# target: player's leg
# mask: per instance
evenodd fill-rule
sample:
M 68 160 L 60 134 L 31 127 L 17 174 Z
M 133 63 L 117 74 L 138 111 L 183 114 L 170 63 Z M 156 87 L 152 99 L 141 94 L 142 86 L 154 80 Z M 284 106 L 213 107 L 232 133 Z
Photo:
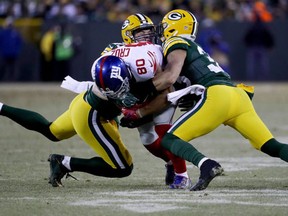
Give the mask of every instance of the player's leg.
M 198 182 L 189 189 L 192 190 L 201 190 L 205 189 L 213 178 L 221 174 L 224 171 L 219 163 L 206 157 L 203 153 L 200 152 L 192 145 L 188 142 L 198 137 L 202 136 L 212 131 L 222 124 L 227 117 L 229 106 L 229 98 L 224 98 L 222 94 L 229 95 L 229 90 L 225 89 L 221 86 L 213 86 L 208 89 L 195 106 L 194 108 L 185 113 L 176 120 L 171 128 L 162 140 L 162 145 L 174 154 L 190 162 L 200 168 L 200 176 Z
M 266 142 L 261 146 L 261 151 L 273 157 L 277 157 L 287 162 L 288 162 L 288 144 L 277 141 L 274 137 Z
M 71 167 L 73 171 L 80 171 L 87 172 L 94 175 L 108 177 L 124 177 L 130 175 L 133 167 L 132 162 L 132 158 L 128 150 L 122 141 L 120 135 L 118 128 L 117 122 L 113 120 L 108 121 L 99 116 L 96 111 L 91 109 L 88 113 L 88 121 L 84 118 L 76 120 L 74 123 L 77 134 L 101 157 L 94 157 L 89 159 L 71 158 Z
M 130 175 L 133 169 L 132 158 L 122 141 L 119 134 L 117 122 L 113 120 L 108 121 L 99 116 L 96 111 L 92 109 L 83 99 L 83 96 L 78 98 L 71 105 L 69 109 L 73 125 L 79 137 L 89 145 L 100 157 L 87 158 L 80 158 L 53 154 L 49 156 L 51 172 L 49 180 L 50 178 L 50 183 L 54 186 L 62 186 L 61 179 L 66 173 L 77 171 L 84 172 L 98 176 L 111 177 L 124 177 Z
M 152 154 L 156 157 L 160 158 L 166 162 L 165 166 L 166 168 L 165 183 L 166 185 L 170 185 L 174 180 L 175 173 L 174 172 L 174 168 L 173 164 L 168 155 L 169 151 L 164 148 L 160 145 L 161 140 L 155 130 L 154 122 L 151 121 L 137 128 L 139 133 L 141 142 L 146 149 Z
M 5 116 L 17 123 L 25 128 L 29 130 L 35 131 L 40 133 L 52 141 L 59 141 L 51 132 L 49 128 L 50 124 L 52 123 L 39 113 L 32 111 L 15 107 L 9 106 L 10 105 L 0 103 L 0 115 Z
M 189 188 L 192 184 L 187 172 L 187 169 L 185 160 L 173 154 L 162 146 L 161 143 L 162 138 L 171 127 L 171 124 L 160 124 L 162 125 L 157 125 L 155 126 L 155 130 L 159 137 L 157 140 L 157 144 L 159 151 L 164 152 L 168 157 L 172 163 L 173 167 L 173 178 L 168 175 L 168 169 L 169 163 L 166 164 L 167 170 L 166 177 L 166 185 L 168 183 L 168 184 L 171 189 L 185 189 Z M 170 180 L 170 179 L 167 178 L 171 178 L 171 182 L 169 184 L 167 180 Z
M 175 106 L 169 106 L 165 110 L 158 114 L 153 116 L 153 121 L 145 124 L 137 128 L 139 132 L 141 141 L 147 150 L 155 156 L 163 159 L 166 163 L 165 168 L 166 166 L 166 172 L 165 181 L 166 185 L 170 185 L 172 189 L 173 188 L 179 188 L 183 189 L 188 187 L 191 182 L 187 172 L 185 160 L 174 155 L 166 149 L 161 146 L 161 140 L 163 136 L 168 130 L 171 126 L 172 119 L 175 112 Z M 176 179 L 177 184 L 173 184 L 175 180 L 175 171 L 179 178 Z
M 242 100 L 241 101 L 241 105 L 237 110 L 241 109 L 236 116 L 226 123 L 235 129 L 242 134 L 242 136 L 249 140 L 251 144 L 255 149 L 260 150 L 265 153 L 273 157 L 278 157 L 284 161 L 288 162 L 288 145 L 280 142 L 275 139 L 270 131 L 265 124 L 257 114 L 251 101 L 247 96 L 246 93 L 240 90 L 237 90 L 239 95 L 241 95 Z

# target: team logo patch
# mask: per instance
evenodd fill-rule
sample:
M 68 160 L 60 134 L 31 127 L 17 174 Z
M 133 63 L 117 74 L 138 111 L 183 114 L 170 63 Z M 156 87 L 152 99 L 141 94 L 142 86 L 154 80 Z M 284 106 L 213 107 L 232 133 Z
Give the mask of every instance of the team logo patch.
M 176 20 L 180 20 L 182 17 L 182 15 L 178 12 L 172 12 L 174 13 L 170 13 L 168 16 L 168 19 L 176 21 Z
M 121 68 L 116 66 L 112 66 L 111 75 L 110 76 L 111 78 L 115 78 L 120 80 L 123 81 L 123 79 L 120 74 L 121 74 Z
M 126 28 L 129 24 L 130 23 L 129 20 L 125 20 L 122 26 L 122 30 Z

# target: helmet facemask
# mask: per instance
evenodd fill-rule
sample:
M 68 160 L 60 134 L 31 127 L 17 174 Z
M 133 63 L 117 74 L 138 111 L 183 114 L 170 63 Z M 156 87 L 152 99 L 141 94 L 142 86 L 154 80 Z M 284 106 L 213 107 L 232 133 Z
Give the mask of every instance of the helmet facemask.
M 119 106 L 122 107 L 131 107 L 136 104 L 136 103 L 138 100 L 136 97 L 129 92 L 130 91 L 129 78 L 127 77 L 124 79 L 122 79 L 122 83 L 118 90 L 116 91 L 110 90 L 109 88 L 105 89 L 100 88 L 101 93 L 107 97 L 107 98 L 112 100 L 114 102 Z M 127 68 L 129 68 L 128 65 Z
M 148 42 L 155 43 L 156 39 L 156 34 L 154 26 L 149 26 L 147 27 L 141 27 L 135 30 L 133 30 L 132 34 L 133 38 L 133 42 L 150 41 Z M 135 35 L 138 34 L 143 31 L 149 31 L 149 33 L 146 33 L 146 32 L 138 36 Z

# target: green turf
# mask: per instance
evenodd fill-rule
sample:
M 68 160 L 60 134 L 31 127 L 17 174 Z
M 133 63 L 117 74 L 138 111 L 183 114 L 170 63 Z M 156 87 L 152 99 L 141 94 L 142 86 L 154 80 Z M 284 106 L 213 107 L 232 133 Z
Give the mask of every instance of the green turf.
M 121 128 L 122 137 L 134 157 L 134 171 L 130 177 L 119 179 L 111 179 L 98 177 L 83 173 L 72 173 L 79 181 L 70 178 L 63 180 L 64 188 L 54 188 L 48 183 L 49 167 L 47 158 L 50 153 L 58 153 L 81 157 L 90 157 L 94 155 L 93 151 L 77 137 L 58 143 L 52 143 L 35 132 L 28 131 L 5 117 L 0 117 L 0 215 L 6 216 L 21 215 L 37 216 L 60 215 L 85 215 L 108 215 L 126 216 L 143 215 L 175 215 L 179 216 L 188 215 L 280 215 L 287 215 L 288 205 L 288 167 L 286 162 L 265 155 L 253 149 L 246 140 L 230 128 L 221 126 L 210 134 L 194 141 L 195 146 L 208 156 L 217 159 L 225 169 L 225 174 L 215 179 L 205 191 L 195 192 L 176 190 L 169 190 L 164 184 L 164 162 L 148 153 L 140 143 L 137 130 L 125 129 Z M 58 84 L 0 84 L 0 101 L 11 105 L 34 110 L 53 120 L 67 108 L 74 94 L 60 88 Z M 288 83 L 257 83 L 254 99 L 255 106 L 259 114 L 275 136 L 282 142 L 288 142 Z M 197 179 L 199 174 L 198 169 L 187 163 L 189 175 L 194 183 Z

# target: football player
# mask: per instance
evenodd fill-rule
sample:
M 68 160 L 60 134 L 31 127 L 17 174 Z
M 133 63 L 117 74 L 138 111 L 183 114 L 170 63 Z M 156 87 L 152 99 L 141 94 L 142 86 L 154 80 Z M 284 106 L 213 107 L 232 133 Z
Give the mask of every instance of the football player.
M 121 32 L 123 43 L 112 43 L 101 53 L 104 55 L 116 55 L 123 58 L 124 61 L 129 63 L 130 67 L 132 67 L 132 74 L 134 75 L 135 79 L 134 85 L 131 86 L 132 95 L 139 91 L 138 83 L 151 78 L 158 72 L 156 71 L 162 69 L 162 64 L 163 55 L 161 46 L 155 44 L 156 42 L 155 27 L 151 19 L 147 16 L 141 13 L 137 13 L 129 16 L 123 23 Z M 155 156 L 163 159 L 166 163 L 166 172 L 165 183 L 173 189 L 177 188 L 184 189 L 188 187 L 192 183 L 187 173 L 186 164 L 184 160 L 172 154 L 161 146 L 160 143 L 162 137 L 171 126 L 174 113 L 176 107 L 173 105 L 169 105 L 157 114 L 153 114 L 152 118 L 147 123 L 137 127 L 141 141 L 147 150 Z M 139 108 L 141 103 L 146 98 L 146 94 L 141 96 L 138 93 L 138 99 L 140 96 L 140 101 L 133 109 Z M 123 108 L 123 112 L 127 115 L 129 114 L 129 110 Z M 133 46 L 142 46 L 141 49 L 133 48 Z M 142 41 L 154 43 L 150 45 Z M 118 48 L 124 45 L 126 45 L 125 48 Z M 136 42 L 142 42 L 142 43 L 135 45 Z M 126 122 L 121 122 L 124 127 Z M 173 175 L 175 170 L 176 176 Z M 156 101 L 160 101 L 159 97 Z M 128 49 L 130 53 L 127 52 Z
M 206 88 L 197 104 L 176 120 L 172 126 L 164 136 L 161 145 L 177 155 L 192 163 L 200 168 L 200 176 L 198 182 L 190 188 L 191 191 L 204 190 L 209 184 L 213 178 L 221 174 L 223 170 L 219 163 L 206 158 L 203 154 L 199 153 L 189 142 L 212 131 L 222 124 L 232 127 L 250 141 L 251 145 L 256 149 L 273 157 L 278 157 L 288 163 L 288 145 L 277 141 L 257 114 L 251 101 L 254 93 L 254 87 L 241 84 L 235 85 L 231 80 L 230 76 L 198 45 L 194 41 L 196 37 L 198 24 L 196 18 L 191 12 L 179 9 L 170 11 L 165 15 L 160 24 L 160 33 L 163 44 L 164 59 L 167 61 L 164 71 L 142 85 L 141 89 L 149 88 L 149 91 L 156 92 L 168 88 L 169 86 L 179 82 L 188 86 L 195 84 L 201 84 Z M 145 109 L 141 108 L 135 114 L 140 112 L 142 116 L 145 116 Z
M 54 121 L 51 122 L 38 113 L 32 111 L 9 106 L 0 102 L 0 115 L 7 117 L 29 130 L 39 132 L 50 140 L 56 142 L 69 138 L 77 134 L 80 138 L 92 148 L 98 156 L 86 159 L 55 154 L 51 154 L 48 159 L 50 162 L 50 173 L 49 182 L 54 187 L 63 186 L 61 180 L 67 173 L 77 171 L 105 177 L 117 178 L 129 176 L 133 168 L 132 158 L 128 150 L 122 141 L 118 129 L 117 116 L 121 115 L 121 109 L 116 104 L 123 106 L 128 104 L 133 105 L 138 100 L 129 93 L 129 81 L 132 77 L 129 68 L 121 58 L 113 56 L 106 56 L 97 60 L 92 68 L 92 76 L 96 79 L 95 83 L 101 83 L 101 90 L 95 84 L 88 90 L 77 95 L 70 104 L 69 108 Z

